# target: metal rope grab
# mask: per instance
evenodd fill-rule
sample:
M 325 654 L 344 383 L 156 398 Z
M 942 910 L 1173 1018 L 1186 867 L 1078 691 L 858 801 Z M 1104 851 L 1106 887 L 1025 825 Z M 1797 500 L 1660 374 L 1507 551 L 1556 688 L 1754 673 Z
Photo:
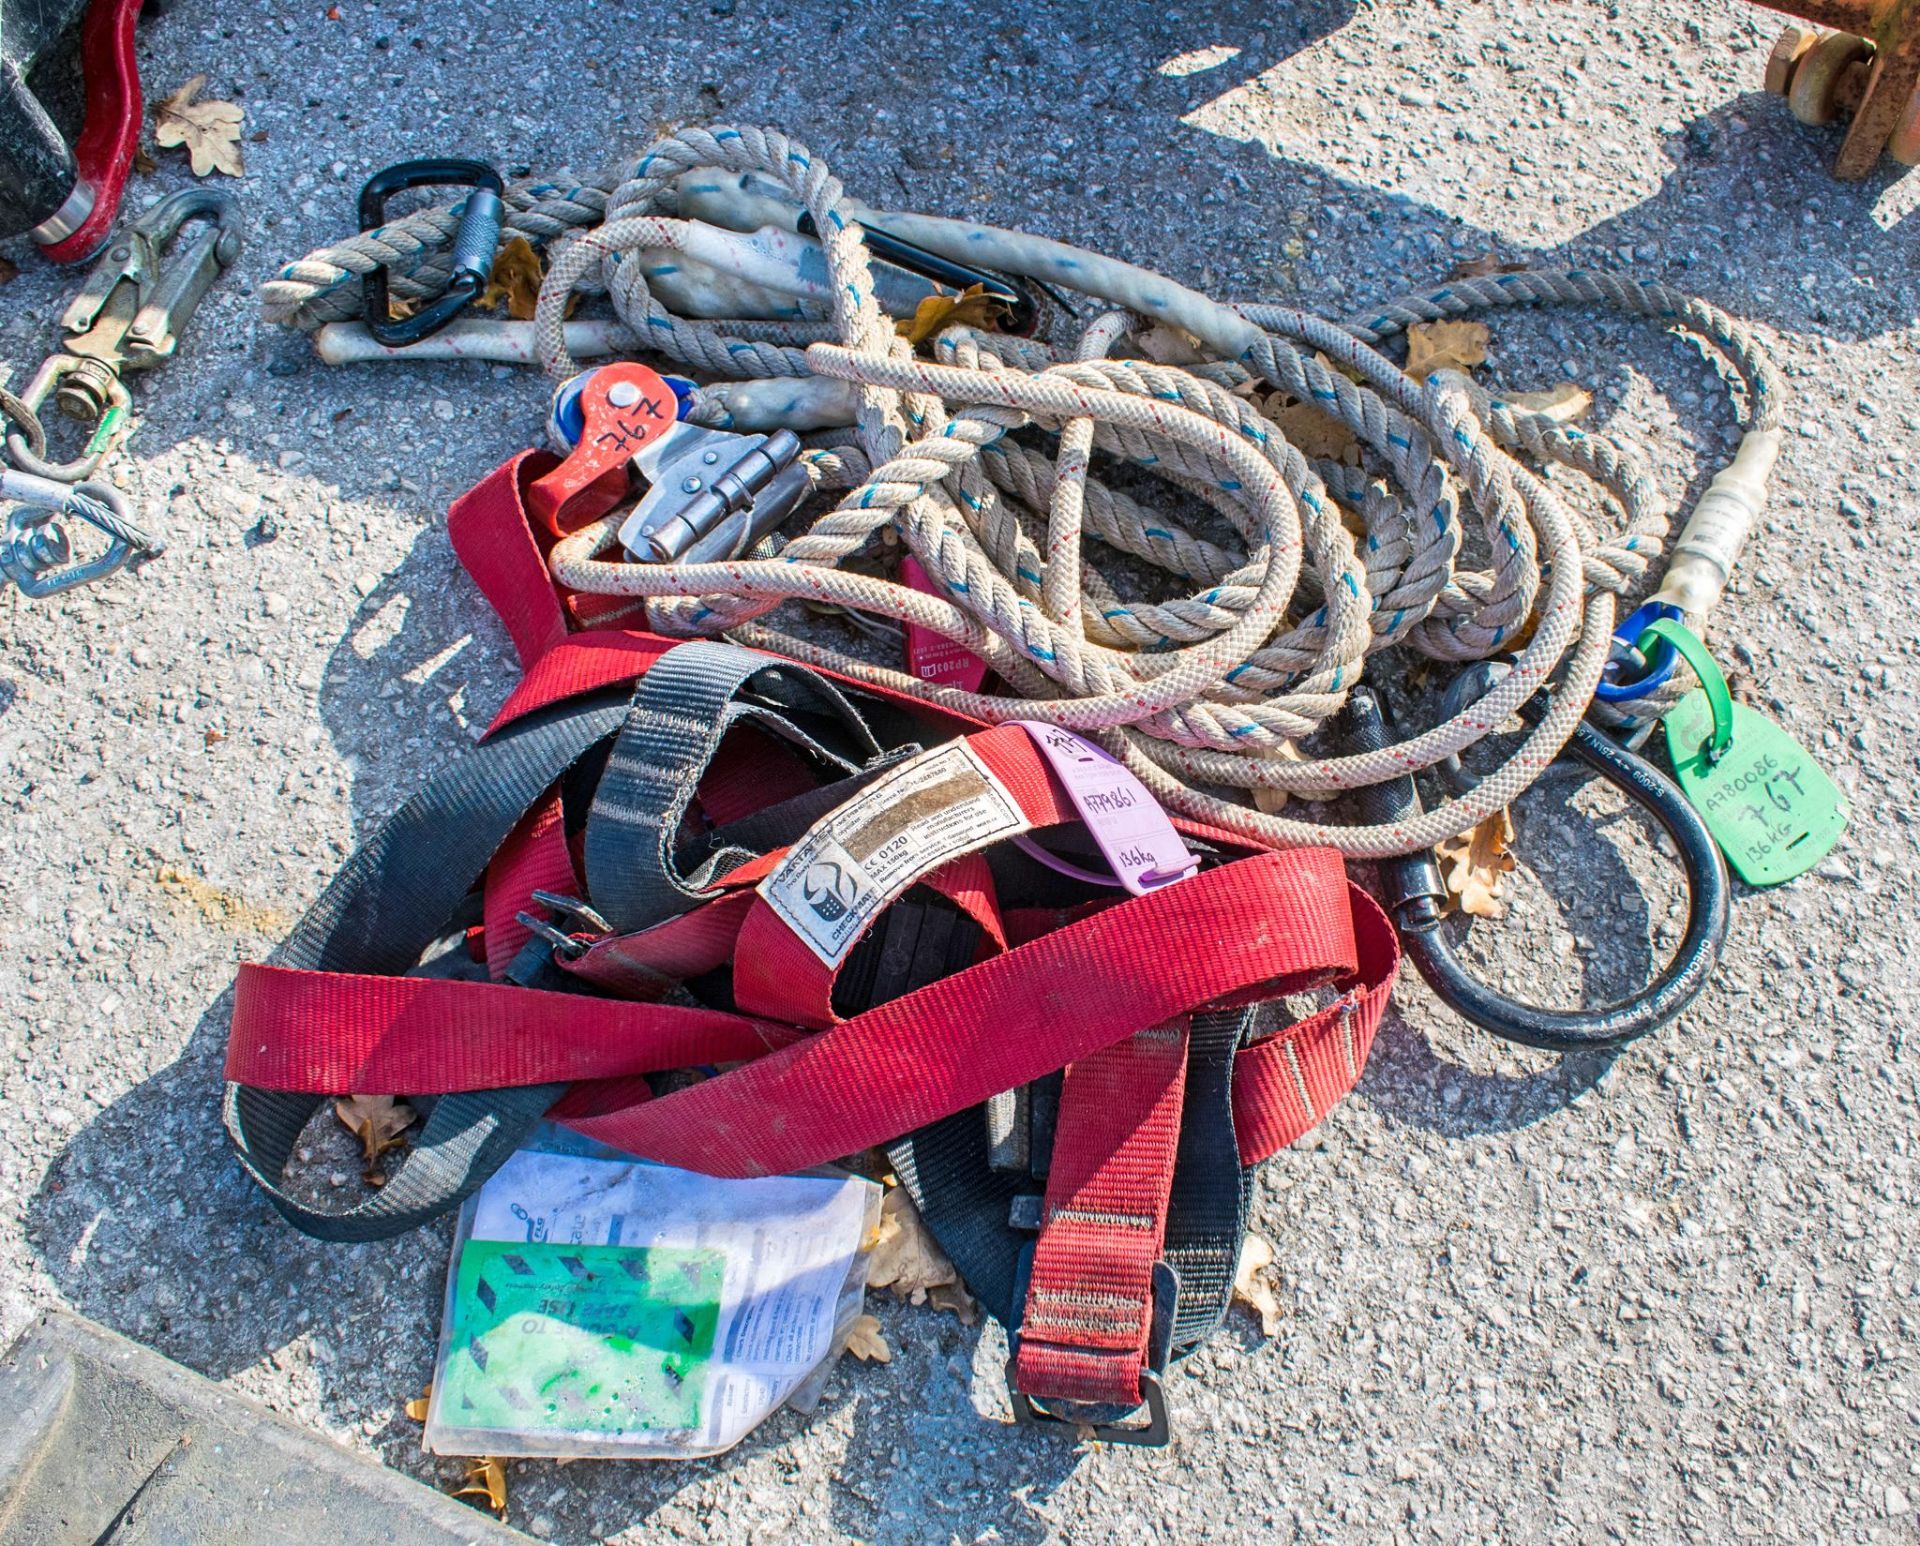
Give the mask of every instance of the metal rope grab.
M 1530 272 L 1457 280 L 1344 325 L 1278 306 L 1226 306 L 1145 270 L 1027 234 L 861 207 L 805 148 L 771 129 L 689 130 L 658 142 L 611 191 L 533 183 L 505 190 L 505 229 L 554 246 L 532 331 L 539 359 L 556 378 L 574 374 L 565 310 L 575 289 L 605 289 L 618 319 L 615 348 L 647 347 L 706 377 L 685 417 L 729 429 L 826 431 L 806 459 L 817 489 L 850 491 L 772 557 L 677 565 L 614 561 L 619 514 L 567 536 L 551 554 L 555 579 L 575 590 L 646 598 L 657 631 L 725 636 L 906 691 L 990 721 L 1048 719 L 1102 740 L 1171 808 L 1269 845 L 1330 844 L 1357 858 L 1410 854 L 1465 830 L 1509 804 L 1557 756 L 1592 703 L 1612 650 L 1616 605 L 1661 554 L 1668 521 L 1645 465 L 1630 450 L 1496 401 L 1457 372 L 1417 382 L 1375 348 L 1412 322 L 1516 305 L 1600 305 L 1651 318 L 1711 344 L 1747 395 L 1746 439 L 1690 518 L 1656 603 L 1700 627 L 1756 514 L 1779 441 L 1779 379 L 1749 332 L 1704 301 L 1618 275 Z M 1111 307 L 1060 348 L 957 324 L 937 335 L 932 362 L 917 358 L 880 308 L 863 223 L 950 259 L 1068 291 Z M 1303 761 L 1297 746 L 1341 708 L 1372 653 L 1398 644 L 1461 663 L 1517 648 L 1514 669 L 1479 701 L 1398 746 Z M 263 291 L 267 318 L 309 328 L 358 314 L 357 276 L 387 265 L 397 294 L 430 296 L 446 269 L 462 206 L 420 211 L 291 265 Z M 1430 811 L 1356 827 L 1274 816 L 1211 792 L 1217 788 L 1323 794 L 1378 785 L 1446 761 L 1494 730 L 1553 678 L 1545 716 L 1481 784 Z M 933 630 L 981 656 L 1012 694 L 962 693 L 774 630 L 761 619 L 795 597 Z M 818 231 L 827 278 L 817 302 L 797 303 L 704 265 L 716 229 L 749 230 Z M 1244 548 L 1227 552 L 1090 474 L 1094 449 L 1162 476 L 1227 519 Z M 1365 468 L 1306 459 L 1244 393 L 1259 381 L 1338 418 L 1364 450 Z M 1510 448 L 1590 477 L 1625 517 L 1618 533 L 1594 532 Z M 1085 535 L 1171 573 L 1166 600 L 1124 603 L 1081 549 Z M 891 527 L 934 581 L 937 596 L 839 567 Z M 1492 555 L 1486 570 L 1462 568 L 1462 495 Z M 1673 679 L 1612 716 L 1656 717 L 1682 690 Z M 1340 518 L 1343 503 L 1365 524 L 1358 542 Z M 1050 456 L 1035 447 L 1027 428 L 1053 435 Z

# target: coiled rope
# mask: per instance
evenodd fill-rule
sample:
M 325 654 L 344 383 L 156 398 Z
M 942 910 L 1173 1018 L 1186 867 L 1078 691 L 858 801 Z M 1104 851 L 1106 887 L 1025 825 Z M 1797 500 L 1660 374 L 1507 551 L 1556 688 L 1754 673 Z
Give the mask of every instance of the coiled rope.
M 1717 308 L 1663 286 L 1606 274 L 1534 271 L 1454 281 L 1344 325 L 1275 305 L 1226 306 L 1137 267 L 1022 233 L 863 208 L 806 148 L 773 129 L 686 130 L 656 143 L 611 190 L 526 183 L 510 190 L 508 227 L 553 246 L 534 322 L 540 359 L 556 378 L 574 373 L 561 326 L 575 289 L 605 290 L 618 317 L 647 348 L 706 378 L 690 417 L 732 425 L 779 380 L 795 427 L 852 421 L 807 455 L 817 489 L 845 491 L 773 557 L 676 566 L 623 562 L 613 515 L 564 538 L 550 556 L 555 579 L 573 590 L 645 598 L 652 627 L 681 635 L 721 634 L 993 720 L 1046 719 L 1101 740 L 1170 807 L 1266 844 L 1331 843 L 1354 857 L 1408 853 L 1465 830 L 1510 803 L 1554 758 L 1589 705 L 1607 656 L 1618 598 L 1642 584 L 1661 554 L 1669 517 L 1644 462 L 1629 449 L 1498 401 L 1456 371 L 1416 381 L 1377 348 L 1410 324 L 1511 306 L 1595 305 L 1653 319 L 1711 343 L 1744 393 L 1749 431 L 1778 425 L 1780 382 L 1752 336 Z M 1109 307 L 1058 348 L 956 324 L 920 359 L 877 305 L 861 219 L 947 256 L 1088 297 Z M 818 321 L 710 321 L 674 312 L 657 293 L 659 257 L 687 240 L 689 212 L 749 231 L 769 217 L 791 224 L 797 206 L 821 235 L 831 301 Z M 1514 670 L 1468 710 L 1383 752 L 1309 759 L 1298 748 L 1339 709 L 1373 653 L 1400 645 L 1448 662 L 1515 650 Z M 1406 823 L 1352 827 L 1265 813 L 1233 790 L 1331 795 L 1427 768 L 1485 738 L 1557 671 L 1552 707 L 1477 788 Z M 355 312 L 358 275 L 382 261 L 430 294 L 458 207 L 415 214 L 292 264 L 264 290 L 267 317 L 305 328 Z M 939 632 L 982 657 L 1012 691 L 961 693 L 777 629 L 767 615 L 797 599 Z M 1247 393 L 1275 389 L 1340 421 L 1362 449 L 1362 467 L 1305 457 Z M 1238 544 L 1217 543 L 1092 473 L 1096 450 L 1191 494 L 1225 520 Z M 1512 453 L 1586 475 L 1619 511 L 1618 529 L 1600 532 Z M 933 596 L 846 566 L 886 532 L 894 532 L 941 590 Z M 1167 574 L 1167 595 L 1128 600 L 1084 548 L 1086 536 Z

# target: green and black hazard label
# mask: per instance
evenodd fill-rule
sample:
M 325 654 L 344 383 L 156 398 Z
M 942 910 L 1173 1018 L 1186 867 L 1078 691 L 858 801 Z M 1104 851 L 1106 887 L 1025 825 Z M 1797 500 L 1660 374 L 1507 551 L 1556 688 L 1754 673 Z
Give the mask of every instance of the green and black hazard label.
M 725 1257 L 720 1250 L 469 1240 L 460 1253 L 438 1419 L 453 1427 L 529 1432 L 577 1432 L 612 1436 L 642 1431 L 698 1430 L 721 1302 Z

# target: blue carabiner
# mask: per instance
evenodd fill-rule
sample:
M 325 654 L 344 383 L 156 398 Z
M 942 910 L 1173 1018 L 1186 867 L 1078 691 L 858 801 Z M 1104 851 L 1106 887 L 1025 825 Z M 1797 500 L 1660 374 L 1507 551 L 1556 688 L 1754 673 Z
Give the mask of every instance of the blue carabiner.
M 1664 640 L 1658 641 L 1650 658 L 1643 659 L 1634 645 L 1651 623 L 1658 619 L 1684 620 L 1682 609 L 1672 604 L 1655 600 L 1646 602 L 1618 625 L 1612 637 L 1612 647 L 1594 697 L 1609 703 L 1627 703 L 1645 697 L 1670 680 L 1678 658 L 1672 646 Z M 1645 670 L 1622 679 L 1623 673 L 1636 664 L 1643 664 Z

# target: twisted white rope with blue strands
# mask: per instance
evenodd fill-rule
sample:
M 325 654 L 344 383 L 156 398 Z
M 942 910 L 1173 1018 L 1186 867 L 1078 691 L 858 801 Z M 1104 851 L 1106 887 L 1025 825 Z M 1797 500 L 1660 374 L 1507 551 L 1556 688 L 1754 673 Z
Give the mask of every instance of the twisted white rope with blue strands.
M 1624 448 L 1495 401 L 1455 372 L 1417 383 L 1373 346 L 1412 322 L 1508 305 L 1597 304 L 1652 317 L 1711 341 L 1746 388 L 1750 431 L 1777 424 L 1778 381 L 1749 334 L 1711 306 L 1661 287 L 1607 275 L 1522 273 L 1458 281 L 1347 326 L 1275 306 L 1228 307 L 1131 265 L 1028 235 L 856 206 L 819 159 L 774 130 L 689 130 L 655 144 L 605 200 L 605 223 L 557 244 L 534 324 L 541 359 L 556 376 L 572 373 L 561 324 L 575 288 L 605 288 L 617 315 L 653 351 L 720 382 L 697 396 L 694 417 L 737 427 L 852 423 L 853 439 L 811 454 L 818 487 L 851 490 L 772 558 L 669 567 L 614 561 L 616 517 L 576 533 L 553 552 L 555 577 L 573 589 L 648 598 L 652 625 L 668 633 L 724 634 L 996 720 L 1044 718 L 1101 738 L 1172 807 L 1267 843 L 1331 843 L 1354 855 L 1380 856 L 1427 847 L 1501 809 L 1552 760 L 1590 701 L 1605 659 L 1617 599 L 1659 558 L 1667 517 L 1644 465 Z M 948 256 L 1086 295 L 1111 306 L 1063 350 L 960 326 L 940 334 L 931 361 L 917 358 L 877 307 L 861 219 Z M 831 313 L 809 321 L 711 321 L 673 311 L 654 289 L 691 216 L 742 229 L 793 221 L 804 208 L 823 237 Z M 1340 707 L 1371 653 L 1399 644 L 1456 662 L 1519 646 L 1515 671 L 1466 712 L 1386 752 L 1302 761 L 1296 747 Z M 1380 782 L 1452 756 L 1491 732 L 1557 669 L 1563 674 L 1546 718 L 1474 792 L 1394 827 L 1344 827 L 1268 815 L 1213 790 L 1268 788 L 1316 795 Z M 761 619 L 788 599 L 812 600 L 934 630 L 978 653 L 1011 687 L 1010 695 L 960 693 L 772 629 Z M 1198 497 L 1231 525 L 1241 552 L 1213 543 L 1090 475 L 1092 450 L 1140 467 Z M 1340 420 L 1365 451 L 1365 469 L 1308 461 L 1244 393 L 1263 382 Z M 1623 529 L 1597 535 L 1504 446 L 1587 474 L 1620 505 Z M 1088 534 L 1185 582 L 1163 598 L 1124 602 L 1082 549 Z M 942 589 L 935 597 L 841 566 L 892 529 Z M 271 301 L 288 320 L 307 321 L 338 289 L 294 300 L 289 289 Z M 1487 568 L 1463 567 L 1462 500 L 1486 543 Z M 335 265 L 329 252 L 285 272 L 313 277 Z M 1357 544 L 1335 501 L 1357 510 L 1364 532 Z

